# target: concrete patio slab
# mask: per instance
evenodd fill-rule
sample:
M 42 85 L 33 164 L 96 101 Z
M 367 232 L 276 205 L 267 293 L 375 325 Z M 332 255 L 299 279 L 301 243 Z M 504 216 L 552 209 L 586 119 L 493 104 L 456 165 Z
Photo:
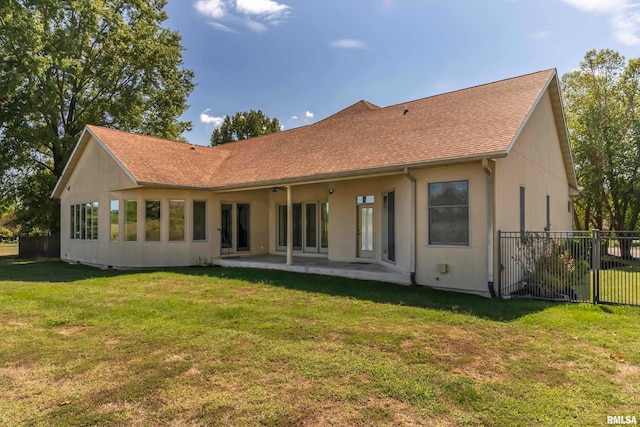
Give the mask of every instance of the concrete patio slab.
M 224 267 L 233 267 L 265 269 L 325 275 L 363 280 L 369 280 L 407 285 L 411 284 L 409 275 L 398 272 L 379 264 L 372 262 L 343 262 L 331 261 L 325 258 L 301 257 L 293 257 L 293 265 L 286 265 L 286 257 L 275 255 L 259 255 L 261 256 L 219 258 L 211 260 L 213 264 Z

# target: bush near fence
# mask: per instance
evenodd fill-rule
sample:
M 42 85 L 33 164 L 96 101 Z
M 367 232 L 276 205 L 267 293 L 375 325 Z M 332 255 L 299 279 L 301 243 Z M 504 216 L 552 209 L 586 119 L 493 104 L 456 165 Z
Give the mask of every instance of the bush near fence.
M 592 231 L 555 232 L 499 232 L 499 248 L 501 267 L 499 294 L 503 297 L 523 297 L 541 299 L 583 302 L 640 305 L 640 251 L 637 247 L 640 240 L 640 232 Z

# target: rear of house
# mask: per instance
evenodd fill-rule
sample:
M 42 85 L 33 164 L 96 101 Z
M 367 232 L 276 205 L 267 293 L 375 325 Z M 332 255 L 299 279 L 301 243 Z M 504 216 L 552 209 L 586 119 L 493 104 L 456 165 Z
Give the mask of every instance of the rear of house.
M 577 190 L 555 70 L 549 70 L 384 108 L 363 100 L 317 123 L 307 126 L 218 147 L 202 147 L 94 126 L 86 127 L 52 196 L 61 199 L 62 219 L 61 259 L 113 268 L 178 266 L 231 257 L 281 256 L 288 265 L 304 257 L 343 263 L 372 263 L 396 273 L 401 281 L 488 296 L 496 267 L 496 230 L 539 229 L 569 230 L 571 226 L 570 198 Z

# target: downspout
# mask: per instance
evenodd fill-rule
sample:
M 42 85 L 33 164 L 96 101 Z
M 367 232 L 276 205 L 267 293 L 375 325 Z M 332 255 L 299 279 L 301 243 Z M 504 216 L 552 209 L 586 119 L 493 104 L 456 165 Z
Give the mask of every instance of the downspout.
M 411 285 L 418 285 L 415 279 L 416 273 L 416 180 L 410 173 L 408 167 L 404 167 L 404 175 L 409 179 L 411 188 L 410 195 L 410 229 L 411 227 L 410 236 L 410 277 Z
M 482 166 L 487 176 L 487 256 L 488 278 L 488 288 L 492 299 L 497 297 L 494 287 L 494 207 L 494 177 L 493 172 L 490 167 L 488 159 L 482 159 Z

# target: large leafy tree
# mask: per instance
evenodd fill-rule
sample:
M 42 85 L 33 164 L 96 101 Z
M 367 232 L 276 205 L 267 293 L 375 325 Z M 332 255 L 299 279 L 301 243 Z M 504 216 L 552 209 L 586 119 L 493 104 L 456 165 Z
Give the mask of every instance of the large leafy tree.
M 627 61 L 617 52 L 607 49 L 588 51 L 578 70 L 565 74 L 562 79 L 563 93 L 567 114 L 567 120 L 582 198 L 576 202 L 576 224 L 578 228 L 596 227 L 600 229 L 608 228 L 619 231 L 638 229 L 640 214 L 640 57 Z M 630 257 L 629 240 L 620 240 L 623 256 Z
M 17 219 L 26 231 L 37 229 L 56 231 L 59 226 L 59 203 L 48 198 L 64 167 L 85 124 L 94 124 L 170 138 L 178 138 L 192 123 L 177 120 L 187 107 L 186 100 L 193 88 L 193 72 L 183 67 L 181 38 L 178 33 L 162 26 L 167 17 L 165 10 L 166 0 L 5 0 L 0 11 L 0 155 L 1 195 L 12 191 L 19 204 Z
M 214 146 L 254 137 L 273 133 L 281 130 L 281 126 L 277 118 L 272 119 L 264 115 L 261 110 L 251 110 L 247 112 L 238 112 L 233 116 L 226 116 L 221 126 L 213 131 L 211 138 L 211 145 Z

